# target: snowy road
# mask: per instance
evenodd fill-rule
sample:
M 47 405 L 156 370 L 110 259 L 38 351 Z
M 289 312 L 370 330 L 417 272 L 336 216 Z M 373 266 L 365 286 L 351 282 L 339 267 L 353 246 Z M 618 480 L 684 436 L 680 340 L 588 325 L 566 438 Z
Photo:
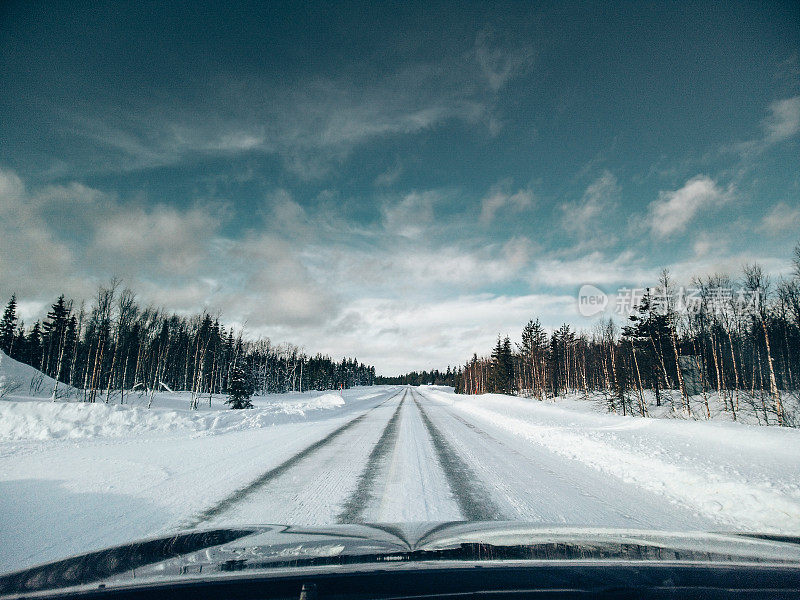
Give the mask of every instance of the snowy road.
M 626 418 L 564 409 L 552 404 L 500 396 L 463 397 L 441 389 L 400 387 L 350 389 L 337 404 L 325 396 L 325 408 L 270 425 L 195 432 L 180 430 L 106 438 L 0 442 L 0 572 L 182 528 L 268 523 L 325 525 L 330 523 L 465 520 L 520 520 L 545 524 L 678 530 L 750 529 L 800 532 L 800 432 L 742 426 Z M 303 406 L 313 406 L 313 396 L 302 395 Z M 737 450 L 741 448 L 760 448 L 749 455 Z
M 558 524 L 670 529 L 712 529 L 714 523 L 638 487 L 608 478 L 595 470 L 499 431 L 490 433 L 474 420 L 470 420 L 420 389 L 408 388 L 398 391 L 263 474 L 185 523 L 190 527 L 270 522 L 319 525 L 335 523 L 456 520 L 519 520 Z

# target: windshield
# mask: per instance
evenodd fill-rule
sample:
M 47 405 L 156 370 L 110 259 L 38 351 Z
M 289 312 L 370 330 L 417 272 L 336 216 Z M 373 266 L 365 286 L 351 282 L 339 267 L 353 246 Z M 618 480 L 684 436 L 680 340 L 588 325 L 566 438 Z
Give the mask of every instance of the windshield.
M 193 552 L 198 539 L 232 540 L 277 526 L 326 528 L 357 524 L 360 537 L 391 536 L 360 553 L 415 552 L 457 520 L 471 522 L 451 543 L 486 543 L 493 522 L 516 532 L 498 557 L 587 556 L 578 532 L 612 535 L 606 547 L 642 556 L 674 556 L 612 532 L 713 532 L 800 536 L 800 14 L 797 3 L 384 3 L 75 3 L 10 1 L 0 11 L 0 575 L 89 552 L 179 534 Z M 284 564 L 331 564 L 352 542 L 329 540 L 281 546 Z M 533 551 L 524 537 L 538 531 L 560 532 Z M 456 556 L 444 544 L 414 556 Z M 479 556 L 485 547 L 467 545 L 463 556 Z

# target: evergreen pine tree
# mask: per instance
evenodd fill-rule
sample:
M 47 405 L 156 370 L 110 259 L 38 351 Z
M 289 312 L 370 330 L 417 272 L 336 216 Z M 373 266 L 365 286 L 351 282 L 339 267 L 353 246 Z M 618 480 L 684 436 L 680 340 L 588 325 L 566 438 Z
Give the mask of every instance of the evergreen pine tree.
M 11 355 L 15 337 L 15 331 L 17 319 L 16 310 L 16 296 L 12 295 L 3 313 L 2 319 L 0 319 L 0 349 L 7 354 Z
M 533 393 L 541 398 L 544 392 L 545 381 L 543 381 L 544 371 L 543 364 L 544 358 L 547 354 L 548 342 L 547 335 L 538 318 L 534 320 L 530 320 L 523 329 L 520 347 L 520 365 L 522 380 L 522 385 L 529 393 Z
M 503 365 L 506 384 L 506 393 L 514 393 L 515 389 L 514 358 L 512 346 L 510 339 L 507 335 L 503 342 Z
M 490 375 L 490 384 L 493 392 L 504 393 L 509 393 L 513 392 L 514 380 L 513 354 L 509 337 L 502 339 L 498 337 L 498 341 L 492 354 L 492 365 Z
M 73 314 L 68 320 L 64 337 L 64 343 L 63 356 L 60 377 L 61 381 L 68 382 L 70 377 L 70 371 L 71 363 L 70 358 L 75 350 L 75 346 L 78 340 L 78 321 Z
M 553 332 L 550 342 L 549 365 L 548 371 L 549 375 L 551 392 L 553 397 L 557 397 L 561 392 L 562 385 L 561 372 L 561 346 L 558 334 L 558 330 Z
M 669 322 L 665 311 L 658 310 L 654 303 L 649 287 L 639 303 L 635 308 L 635 312 L 629 318 L 631 324 L 622 328 L 623 338 L 635 348 L 640 360 L 640 370 L 645 374 L 643 383 L 644 387 L 651 387 L 655 390 L 657 406 L 661 405 L 660 390 L 670 386 L 670 382 L 666 377 L 666 372 L 674 363 L 674 357 L 668 352 L 670 341 Z
M 241 366 L 235 366 L 230 369 L 229 376 L 228 387 L 229 399 L 224 403 L 230 404 L 232 409 L 244 409 L 253 408 L 250 398 L 252 395 L 252 387 L 245 371 Z
M 26 354 L 24 362 L 38 369 L 41 369 L 42 351 L 41 323 L 37 320 L 28 335 L 26 341 Z
M 500 364 L 502 353 L 502 341 L 499 335 L 496 344 L 491 355 L 491 369 L 489 373 L 489 391 L 494 392 L 500 392 L 503 386 L 502 375 L 502 371 L 500 368 Z
M 61 348 L 63 343 L 70 311 L 70 309 L 62 293 L 52 306 L 45 319 L 42 326 L 43 366 L 43 370 L 47 375 L 55 377 L 59 370 L 58 360 L 61 354 Z
M 10 357 L 23 362 L 27 361 L 27 341 L 25 333 L 25 326 L 24 321 L 20 321 L 13 341 L 11 347 Z

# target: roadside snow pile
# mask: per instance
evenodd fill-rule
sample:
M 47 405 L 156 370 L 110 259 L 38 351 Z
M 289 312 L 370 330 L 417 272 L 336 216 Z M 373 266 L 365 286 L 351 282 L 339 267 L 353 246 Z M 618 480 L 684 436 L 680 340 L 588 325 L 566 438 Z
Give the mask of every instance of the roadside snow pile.
M 263 397 L 257 397 L 252 399 L 254 404 L 257 408 L 266 407 L 273 408 L 278 408 L 287 414 L 294 414 L 302 416 L 308 411 L 321 410 L 326 410 L 338 408 L 344 405 L 345 401 L 339 394 L 333 393 L 324 393 L 319 396 L 298 400 L 276 401 Z
M 57 402 L 51 400 L 56 381 L 30 366 L 10 358 L 0 350 L 0 441 L 105 438 L 131 437 L 146 434 L 160 434 L 177 431 L 201 435 L 260 428 L 290 422 L 302 421 L 316 413 L 322 414 L 343 407 L 346 402 L 339 393 L 321 392 L 291 393 L 251 398 L 256 409 L 233 411 L 224 405 L 224 396 L 215 396 L 213 409 L 203 396 L 196 410 L 188 410 L 191 394 L 187 392 L 160 392 L 155 395 L 152 409 L 146 408 L 149 398 L 147 394 L 127 392 L 124 405 L 99 403 L 88 404 L 78 401 L 82 392 L 63 383 L 58 384 Z M 114 393 L 111 398 L 119 399 L 118 393 Z
M 690 410 L 686 410 L 684 400 L 678 390 L 662 390 L 659 406 L 653 390 L 644 390 L 643 397 L 648 416 L 658 418 L 710 421 L 737 422 L 754 425 L 778 425 L 778 418 L 772 406 L 773 402 L 767 392 L 736 390 L 720 393 L 715 391 L 689 396 L 688 403 Z M 621 415 L 622 409 L 618 400 L 610 397 L 608 393 L 592 392 L 587 397 L 579 393 L 572 393 L 550 400 L 566 408 L 582 410 L 589 406 L 601 412 L 615 412 Z M 781 397 L 786 424 L 793 426 L 800 426 L 800 394 L 792 390 L 782 390 Z M 634 416 L 640 416 L 640 407 L 638 395 L 633 393 L 629 399 L 627 413 Z
M 41 440 L 66 438 L 115 437 L 151 432 L 172 431 L 178 429 L 196 429 L 197 421 L 173 411 L 149 411 L 145 409 L 107 405 L 102 403 L 91 404 L 52 402 L 0 402 L 0 440 Z
M 505 431 L 522 440 L 542 446 L 557 454 L 580 462 L 602 472 L 656 493 L 675 503 L 692 508 L 724 525 L 735 529 L 783 532 L 800 532 L 800 430 L 710 421 L 685 422 L 668 419 L 647 419 L 598 414 L 592 410 L 574 410 L 575 402 L 566 402 L 566 409 L 560 403 L 542 402 L 494 394 L 478 396 L 459 396 L 431 393 L 438 399 L 490 427 Z
M 272 402 L 264 398 L 256 399 L 257 409 L 235 411 L 224 408 L 199 412 L 186 409 L 149 409 L 132 406 L 107 405 L 103 403 L 53 402 L 32 401 L 22 402 L 0 402 L 0 441 L 136 437 L 145 434 L 161 434 L 178 431 L 194 434 L 206 435 L 266 427 L 282 423 L 304 421 L 310 413 L 333 410 L 344 405 L 344 400 L 337 394 L 328 393 L 299 400 L 294 399 Z
M 45 375 L 35 368 L 10 358 L 4 352 L 0 351 L 0 400 L 8 399 L 39 398 L 51 397 L 55 386 L 55 380 Z M 78 390 L 59 382 L 58 389 L 58 398 L 64 398 L 74 395 Z
M 767 391 L 728 390 L 721 393 L 715 391 L 689 396 L 688 401 L 690 411 L 686 410 L 683 398 L 679 390 L 671 389 L 661 390 L 659 401 L 652 389 L 645 389 L 643 397 L 648 418 L 676 420 L 730 422 L 748 425 L 778 426 L 778 419 Z M 511 396 L 541 406 L 554 406 L 571 411 L 635 417 L 641 417 L 640 399 L 635 391 L 628 394 L 625 410 L 618 398 L 606 392 L 591 391 L 586 394 L 579 392 L 571 392 L 541 400 L 535 397 Z M 784 413 L 785 426 L 800 428 L 800 393 L 796 390 L 782 390 L 780 395 Z M 442 399 L 451 398 L 452 388 L 441 386 L 428 386 L 424 388 L 426 394 Z M 489 397 L 496 394 L 484 394 L 476 397 Z

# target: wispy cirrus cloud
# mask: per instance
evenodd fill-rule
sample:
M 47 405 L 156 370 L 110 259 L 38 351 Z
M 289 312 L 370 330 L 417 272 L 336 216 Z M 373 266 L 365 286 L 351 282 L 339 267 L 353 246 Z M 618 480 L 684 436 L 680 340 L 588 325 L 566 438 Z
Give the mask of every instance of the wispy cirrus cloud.
M 616 178 L 611 172 L 606 170 L 590 184 L 587 187 L 579 201 L 563 203 L 560 208 L 563 214 L 561 224 L 565 230 L 579 234 L 585 238 L 601 230 L 609 215 L 618 205 L 621 188 Z
M 764 233 L 773 235 L 800 231 L 800 206 L 797 205 L 791 206 L 784 202 L 779 202 L 770 209 L 764 216 L 761 222 L 758 226 L 759 231 Z
M 434 205 L 442 201 L 442 196 L 439 192 L 431 191 L 413 192 L 406 195 L 399 200 L 388 200 L 384 202 L 381 210 L 384 228 L 387 233 L 413 239 L 421 237 L 426 230 L 434 225 Z
M 511 49 L 499 43 L 497 32 L 488 27 L 477 34 L 475 44 L 475 54 L 483 75 L 491 89 L 496 92 L 502 88 L 510 79 L 525 72 L 533 64 L 535 53 L 532 47 L 527 45 Z
M 768 114 L 761 122 L 761 136 L 735 144 L 731 148 L 746 158 L 762 152 L 773 146 L 796 136 L 800 131 L 800 95 L 774 101 L 768 107 Z
M 380 78 L 341 74 L 327 77 L 307 77 L 288 82 L 249 76 L 246 80 L 231 74 L 217 75 L 186 97 L 176 97 L 166 90 L 132 91 L 125 99 L 126 110 L 120 112 L 114 90 L 104 90 L 93 95 L 91 105 L 78 98 L 69 109 L 55 105 L 50 108 L 57 114 L 62 132 L 88 141 L 107 153 L 99 166 L 109 170 L 135 170 L 174 164 L 201 155 L 225 155 L 255 152 L 278 156 L 287 170 L 304 179 L 320 178 L 348 157 L 354 149 L 378 138 L 415 135 L 453 120 L 490 129 L 496 120 L 492 114 L 493 94 L 521 71 L 528 60 L 529 51 L 507 48 L 481 38 L 473 56 L 441 57 L 440 61 L 409 64 L 383 74 Z M 486 77 L 485 85 L 476 84 L 475 71 Z
M 703 210 L 725 204 L 732 198 L 732 189 L 722 189 L 712 178 L 705 175 L 699 175 L 689 179 L 680 189 L 660 192 L 658 199 L 650 204 L 647 222 L 650 229 L 657 237 L 665 238 L 684 231 L 689 223 Z
M 793 97 L 773 102 L 769 108 L 770 114 L 763 124 L 766 136 L 764 140 L 768 143 L 776 143 L 794 136 L 800 131 L 800 96 Z
M 511 185 L 511 181 L 507 179 L 493 186 L 489 192 L 481 201 L 480 221 L 485 224 L 490 224 L 500 212 L 508 211 L 516 213 L 532 208 L 534 204 L 534 195 L 532 191 L 528 189 L 520 189 L 513 191 Z

